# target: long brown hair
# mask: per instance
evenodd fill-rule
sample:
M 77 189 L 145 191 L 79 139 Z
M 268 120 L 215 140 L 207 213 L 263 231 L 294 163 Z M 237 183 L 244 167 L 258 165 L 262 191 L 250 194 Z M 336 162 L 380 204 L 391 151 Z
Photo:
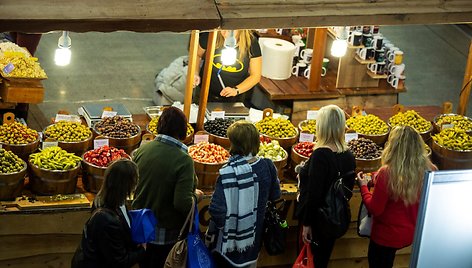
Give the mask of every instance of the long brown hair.
M 108 166 L 105 172 L 103 184 L 96 197 L 96 206 L 101 207 L 103 206 L 111 209 L 115 209 L 124 204 L 126 197 L 130 195 L 134 191 L 138 178 L 138 168 L 136 164 L 130 160 L 126 159 L 119 159 Z
M 249 55 L 249 59 L 252 55 L 250 51 L 252 41 L 255 37 L 256 38 L 253 31 L 251 30 L 234 30 L 235 32 L 235 36 L 237 43 L 238 48 L 239 46 L 239 55 L 238 59 L 241 61 L 247 55 Z M 223 47 L 225 38 L 222 34 L 221 31 L 218 31 L 216 43 L 216 47 L 219 48 Z
M 390 132 L 387 144 L 382 154 L 382 165 L 385 165 L 389 173 L 388 188 L 389 192 L 394 200 L 402 199 L 405 205 L 410 205 L 417 202 L 423 183 L 423 178 L 425 170 L 431 170 L 432 164 L 428 158 L 424 142 L 418 132 L 409 126 L 396 127 Z

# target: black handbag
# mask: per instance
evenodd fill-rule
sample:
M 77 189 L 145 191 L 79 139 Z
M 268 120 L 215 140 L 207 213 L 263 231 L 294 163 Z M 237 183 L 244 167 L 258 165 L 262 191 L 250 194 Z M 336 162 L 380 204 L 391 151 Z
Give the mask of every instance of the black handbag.
M 266 250 L 269 255 L 277 255 L 281 254 L 285 252 L 286 239 L 288 227 L 286 220 L 281 218 L 280 216 L 285 204 L 285 199 L 281 199 L 274 202 L 268 201 L 267 204 L 264 222 L 264 227 L 263 240 L 264 246 Z M 279 208 L 276 204 L 280 204 Z

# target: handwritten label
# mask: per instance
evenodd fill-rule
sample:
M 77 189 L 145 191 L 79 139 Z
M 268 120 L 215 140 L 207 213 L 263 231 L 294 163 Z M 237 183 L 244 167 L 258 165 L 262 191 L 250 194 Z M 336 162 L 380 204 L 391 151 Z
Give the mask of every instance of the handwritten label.
M 354 139 L 358 139 L 358 133 L 346 133 L 345 136 L 345 141 L 348 142 Z
M 208 142 L 209 139 L 209 135 L 195 135 L 194 138 L 194 143 L 197 144 L 201 142 Z
M 299 142 L 313 142 L 314 138 L 314 134 L 308 133 L 300 133 L 299 140 Z
M 109 139 L 95 139 L 94 142 L 94 149 L 97 149 L 106 145 L 107 147 L 109 144 Z
M 51 147 L 58 146 L 58 142 L 56 141 L 52 141 L 48 142 L 44 141 L 42 144 L 42 149 L 45 149 Z
M 60 121 L 73 122 L 81 122 L 80 118 L 76 115 L 57 114 L 56 114 L 55 120 L 55 124 L 56 123 Z
M 308 110 L 307 113 L 307 120 L 317 120 L 319 112 L 318 110 Z
M 43 133 L 42 132 L 38 132 L 39 140 L 40 141 L 44 140 L 43 139 Z
M 13 64 L 12 63 L 8 63 L 3 69 L 3 72 L 6 74 L 8 74 L 15 68 Z
M 225 116 L 225 111 L 212 111 L 211 114 L 211 120 L 215 120 L 217 118 L 224 118 Z
M 454 124 L 442 124 L 441 126 L 441 130 L 448 129 L 449 128 L 453 128 L 454 126 Z
M 101 114 L 101 118 L 109 117 L 113 117 L 117 115 L 117 111 L 103 111 L 102 116 Z

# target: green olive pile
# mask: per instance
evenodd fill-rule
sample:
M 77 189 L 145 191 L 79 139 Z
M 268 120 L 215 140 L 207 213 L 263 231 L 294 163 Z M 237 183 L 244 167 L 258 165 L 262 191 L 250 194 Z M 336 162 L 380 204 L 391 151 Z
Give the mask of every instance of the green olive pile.
M 139 132 L 139 127 L 131 122 L 130 120 L 125 118 L 121 116 L 116 116 L 112 117 L 106 117 L 101 120 L 95 124 L 95 129 L 99 134 L 107 137 L 116 138 L 129 138 L 138 134 Z
M 31 154 L 29 158 L 30 163 L 31 163 L 38 167 L 43 169 L 54 170 L 66 170 L 74 168 L 81 162 L 82 158 L 75 155 L 64 150 L 57 146 L 52 146 L 54 147 L 49 147 L 44 149 L 38 153 Z
M 281 138 L 288 138 L 296 136 L 297 132 L 295 126 L 288 120 L 280 118 L 275 119 L 271 117 L 267 117 L 262 120 L 256 123 L 256 126 L 260 133 L 266 135 L 270 137 Z
M 348 128 L 352 129 L 356 132 L 361 134 L 370 135 L 382 135 L 388 133 L 388 125 L 378 117 L 372 114 L 369 114 L 365 116 L 360 116 L 350 117 L 346 122 Z
M 316 136 L 316 120 L 312 119 L 311 120 L 307 120 L 302 122 L 300 125 L 301 130 L 303 131 L 307 131 L 312 134 L 315 134 Z
M 373 159 L 381 157 L 382 150 L 383 149 L 374 142 L 368 139 L 364 138 L 357 138 L 359 139 L 354 139 L 348 142 L 348 146 L 350 150 L 354 155 L 356 159 Z
M 0 174 L 4 174 L 13 173 L 21 171 L 24 167 L 23 159 L 22 161 L 18 156 L 11 152 L 4 149 L 0 149 L 0 161 L 1 165 L 0 170 Z
M 268 143 L 264 142 L 263 141 L 260 145 L 259 151 L 257 155 L 261 157 L 267 158 L 273 161 L 280 161 L 284 159 L 287 155 L 287 152 L 279 145 L 278 141 L 274 140 Z
M 421 133 L 430 130 L 431 126 L 431 122 L 430 122 L 426 120 L 417 113 L 417 112 L 413 110 L 409 110 L 405 112 L 400 112 L 389 119 L 389 122 L 392 127 L 395 126 L 408 126 L 412 127 Z
M 14 122 L 10 124 L 4 124 L 0 126 L 0 142 L 2 143 L 15 145 L 32 143 L 38 139 L 38 135 L 37 131 L 29 128 L 22 124 L 17 122 Z
M 235 120 L 231 119 L 216 118 L 215 120 L 208 120 L 208 121 L 204 123 L 204 130 L 214 135 L 222 137 L 227 137 L 227 130 L 229 126 L 235 122 Z
M 448 128 L 450 129 L 445 129 L 440 132 L 432 137 L 434 141 L 435 141 L 440 145 L 445 147 L 451 150 L 458 151 L 472 150 L 472 136 L 468 134 L 464 131 L 453 128 Z
M 148 125 L 148 132 L 149 130 L 152 134 L 157 135 L 157 126 L 159 118 L 160 117 L 154 117 L 150 122 Z M 187 127 L 186 136 L 188 136 L 195 132 L 194 131 L 193 127 L 188 123 L 187 122 Z
M 44 132 L 48 138 L 52 138 L 58 141 L 67 142 L 76 142 L 83 141 L 91 137 L 91 133 L 90 129 L 86 126 L 76 122 L 71 122 L 61 121 L 57 123 L 48 127 Z
M 454 128 L 457 128 L 458 130 L 471 131 L 472 131 L 472 121 L 470 118 L 460 115 L 441 115 L 436 122 L 437 125 L 441 127 L 445 124 L 452 124 Z

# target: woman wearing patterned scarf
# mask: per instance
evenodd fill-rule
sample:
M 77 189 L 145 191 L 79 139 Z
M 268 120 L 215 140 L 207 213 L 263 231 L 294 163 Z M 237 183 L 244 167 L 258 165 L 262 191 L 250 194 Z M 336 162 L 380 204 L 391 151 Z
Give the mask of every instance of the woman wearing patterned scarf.
M 252 123 L 245 121 L 237 121 L 228 128 L 227 134 L 231 144 L 230 152 L 231 156 L 228 163 L 220 169 L 214 192 L 209 208 L 209 212 L 211 216 L 207 237 L 218 267 L 256 267 L 258 255 L 262 245 L 262 238 L 264 219 L 267 201 L 276 201 L 280 196 L 280 187 L 276 169 L 271 160 L 256 157 L 260 145 L 259 134 L 256 128 Z

